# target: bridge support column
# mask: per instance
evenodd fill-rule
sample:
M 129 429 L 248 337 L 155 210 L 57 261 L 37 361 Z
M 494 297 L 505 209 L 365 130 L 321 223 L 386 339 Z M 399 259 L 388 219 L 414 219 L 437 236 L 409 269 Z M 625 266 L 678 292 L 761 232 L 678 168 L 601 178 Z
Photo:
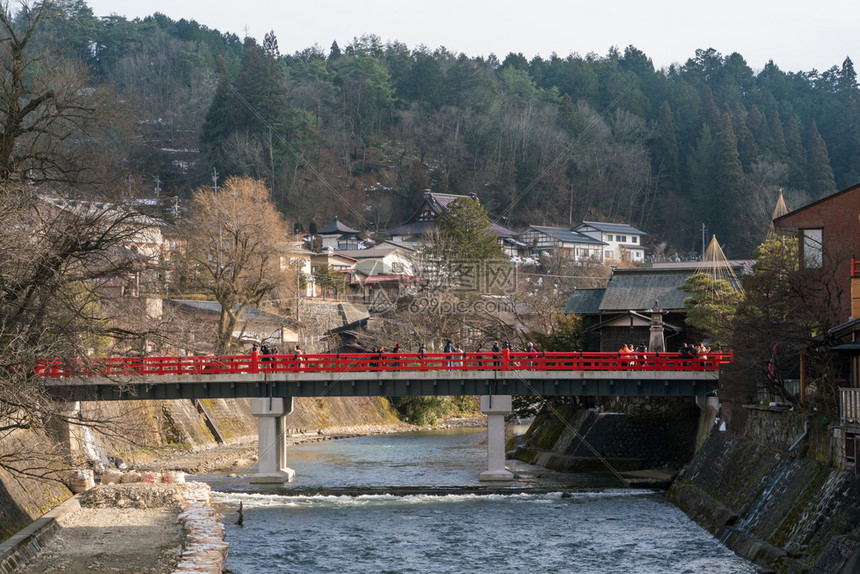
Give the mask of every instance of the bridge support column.
M 285 416 L 293 411 L 293 398 L 250 398 L 251 413 L 258 419 L 258 472 L 248 478 L 250 483 L 278 483 L 289 482 L 295 475 L 295 471 L 286 466 Z
M 487 429 L 488 435 L 487 446 L 488 470 L 483 472 L 479 475 L 479 481 L 511 481 L 515 475 L 505 469 L 505 415 L 512 413 L 512 397 L 508 395 L 486 395 L 480 397 L 481 412 L 488 416 Z

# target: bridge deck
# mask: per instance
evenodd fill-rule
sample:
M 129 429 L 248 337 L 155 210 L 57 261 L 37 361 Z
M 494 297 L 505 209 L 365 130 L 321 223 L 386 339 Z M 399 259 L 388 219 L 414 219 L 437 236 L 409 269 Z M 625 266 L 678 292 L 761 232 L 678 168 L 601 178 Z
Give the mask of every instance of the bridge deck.
M 109 400 L 266 397 L 487 395 L 492 394 L 546 396 L 703 396 L 716 390 L 720 365 L 731 362 L 731 354 L 713 354 L 706 357 L 683 357 L 676 353 L 637 353 L 630 355 L 615 353 L 519 353 L 504 351 L 500 353 L 432 354 L 359 354 L 277 355 L 262 357 L 257 354 L 215 357 L 170 357 L 108 358 L 86 363 L 52 360 L 43 362 L 40 367 L 46 389 L 55 396 L 69 400 Z

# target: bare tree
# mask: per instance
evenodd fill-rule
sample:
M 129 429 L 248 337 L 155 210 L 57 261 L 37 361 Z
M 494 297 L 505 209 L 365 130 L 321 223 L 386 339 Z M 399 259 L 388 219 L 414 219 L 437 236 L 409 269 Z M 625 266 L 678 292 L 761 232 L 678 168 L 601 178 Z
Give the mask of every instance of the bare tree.
M 136 261 L 121 246 L 136 234 L 139 215 L 110 205 L 36 197 L 31 190 L 0 184 L 0 447 L 0 467 L 17 475 L 36 477 L 54 476 L 67 465 L 68 450 L 60 448 L 50 438 L 56 429 L 73 425 L 86 425 L 106 433 L 122 432 L 110 419 L 82 414 L 47 392 L 41 376 L 44 359 L 61 358 L 66 368 L 84 367 L 90 357 L 105 353 L 119 342 L 136 340 L 143 334 L 129 327 L 133 321 L 118 321 L 117 308 L 104 287 L 110 282 L 123 280 L 133 272 Z M 20 431 L 34 431 L 25 441 Z
M 223 353 L 234 348 L 233 334 L 238 325 L 241 313 L 249 306 L 258 306 L 266 298 L 279 298 L 279 290 L 294 283 L 295 272 L 281 265 L 280 252 L 289 234 L 289 226 L 272 202 L 264 182 L 247 178 L 229 178 L 218 192 L 208 188 L 197 189 L 193 195 L 190 218 L 185 227 L 188 245 L 185 261 L 187 275 L 192 284 L 214 298 L 221 306 L 216 338 L 216 352 Z

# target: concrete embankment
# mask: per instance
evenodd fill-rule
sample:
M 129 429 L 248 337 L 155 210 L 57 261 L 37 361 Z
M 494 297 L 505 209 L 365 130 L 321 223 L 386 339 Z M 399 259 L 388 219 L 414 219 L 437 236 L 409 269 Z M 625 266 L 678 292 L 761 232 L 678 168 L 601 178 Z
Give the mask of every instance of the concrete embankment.
M 668 470 L 652 483 L 667 486 L 666 476 L 670 477 L 692 458 L 696 444 L 696 435 L 703 414 L 692 399 L 662 399 L 664 400 L 608 402 L 587 409 L 576 403 L 556 408 L 554 412 L 539 415 L 524 436 L 508 444 L 509 456 L 528 463 L 566 472 L 609 472 L 611 468 L 620 473 L 632 473 L 652 469 Z M 631 479 L 638 484 L 645 484 L 641 478 Z
M 693 519 L 711 532 L 736 552 L 768 571 L 791 573 L 847 574 L 860 572 L 860 477 L 835 466 L 837 446 L 832 429 L 821 417 L 804 417 L 789 411 L 750 407 L 725 410 L 727 425 L 717 424 L 692 461 L 679 475 L 668 493 L 672 500 Z

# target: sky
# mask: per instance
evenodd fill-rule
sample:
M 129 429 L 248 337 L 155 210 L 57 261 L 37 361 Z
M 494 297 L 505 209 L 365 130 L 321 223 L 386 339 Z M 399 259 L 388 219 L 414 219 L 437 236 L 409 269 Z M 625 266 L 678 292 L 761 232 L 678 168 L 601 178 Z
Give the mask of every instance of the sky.
M 183 18 L 244 38 L 247 34 L 261 42 L 266 32 L 275 31 L 281 54 L 290 54 L 316 45 L 326 52 L 335 40 L 342 49 L 362 34 L 376 34 L 384 43 L 398 41 L 413 49 L 423 45 L 432 50 L 442 47 L 453 53 L 476 57 L 494 54 L 501 60 L 509 53 L 522 53 L 526 58 L 594 54 L 604 57 L 612 46 L 622 50 L 631 44 L 649 56 L 657 69 L 694 58 L 696 49 L 713 48 L 725 56 L 737 51 L 755 72 L 771 60 L 785 72 L 824 70 L 840 65 L 849 56 L 856 64 L 860 49 L 855 27 L 860 19 L 860 2 L 849 0 L 659 0 L 651 3 L 638 0 L 591 1 L 561 0 L 433 0 L 428 2 L 384 0 L 241 0 L 86 0 L 97 17 L 115 14 L 131 19 L 160 12 L 175 20 Z

